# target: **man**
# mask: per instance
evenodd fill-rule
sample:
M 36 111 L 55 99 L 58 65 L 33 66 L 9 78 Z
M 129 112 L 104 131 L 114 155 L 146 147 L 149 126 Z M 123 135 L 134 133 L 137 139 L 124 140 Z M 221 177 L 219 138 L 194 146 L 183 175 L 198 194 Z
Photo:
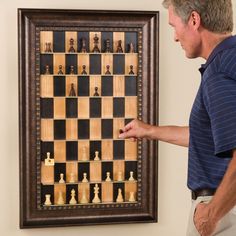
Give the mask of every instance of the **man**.
M 233 28 L 232 5 L 231 0 L 164 0 L 163 5 L 168 9 L 169 17 L 169 23 L 174 29 L 174 40 L 180 43 L 188 58 L 194 58 L 201 57 L 206 59 L 206 63 L 199 68 L 201 75 L 201 83 L 192 108 L 188 127 L 167 126 L 157 127 L 149 125 L 137 120 L 132 121 L 124 127 L 120 138 L 128 138 L 135 139 L 139 138 L 156 139 L 178 145 L 189 147 L 188 181 L 188 186 L 192 193 L 193 203 L 188 227 L 187 236 L 193 236 L 197 235 L 206 236 L 214 235 L 221 236 L 236 236 L 236 195 L 236 36 L 231 35 Z

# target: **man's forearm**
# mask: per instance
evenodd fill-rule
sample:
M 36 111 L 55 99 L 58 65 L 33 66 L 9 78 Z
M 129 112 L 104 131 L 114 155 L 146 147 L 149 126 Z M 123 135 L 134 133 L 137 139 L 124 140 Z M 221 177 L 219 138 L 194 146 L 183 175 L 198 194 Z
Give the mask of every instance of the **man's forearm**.
M 211 216 L 217 220 L 221 219 L 224 215 L 228 213 L 236 204 L 236 150 L 234 150 L 233 155 L 233 157 L 230 163 L 223 179 L 219 187 L 218 187 L 217 191 L 212 200 L 209 204 L 210 212 Z
M 177 145 L 187 147 L 189 146 L 189 127 L 171 126 L 150 126 L 149 130 L 147 134 L 147 138 L 152 139 L 156 139 L 161 141 L 166 142 Z

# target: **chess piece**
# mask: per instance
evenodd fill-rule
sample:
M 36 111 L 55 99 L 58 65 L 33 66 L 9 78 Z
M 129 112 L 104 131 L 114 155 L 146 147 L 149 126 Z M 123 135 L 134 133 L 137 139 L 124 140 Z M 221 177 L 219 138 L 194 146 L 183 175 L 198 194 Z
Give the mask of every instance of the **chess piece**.
M 74 88 L 74 84 L 72 82 L 71 84 L 71 88 L 70 89 L 69 96 L 76 96 L 76 93 Z
M 134 181 L 135 180 L 133 176 L 133 171 L 130 171 L 130 174 L 129 181 Z
M 119 53 L 123 53 L 122 44 L 122 40 L 118 40 L 118 44 L 116 52 Z
M 49 65 L 46 65 L 45 68 L 45 75 L 51 74 L 50 73 L 50 69 Z
M 95 151 L 95 154 L 94 161 L 99 161 L 100 160 L 99 156 L 99 152 L 97 151 Z
M 83 38 L 81 40 L 81 45 L 82 45 L 81 49 L 81 53 L 86 53 L 87 52 L 86 47 L 86 40 L 87 39 Z
M 99 96 L 98 89 L 98 87 L 95 87 L 95 94 L 94 92 L 93 96 Z
M 75 183 L 75 174 L 74 173 L 70 173 L 70 178 L 69 182 L 71 183 Z
M 69 74 L 75 74 L 74 67 L 75 66 L 71 65 L 70 68 Z
M 51 205 L 52 204 L 50 199 L 51 195 L 50 194 L 46 194 L 45 197 L 46 199 L 44 203 L 46 205 Z
M 62 75 L 63 74 L 62 65 L 59 65 L 59 68 L 58 75 Z
M 134 192 L 130 192 L 129 200 L 127 201 L 131 202 L 135 202 L 136 201 L 135 197 L 135 193 Z
M 94 199 L 93 197 L 92 203 L 100 203 L 101 201 L 98 195 L 99 193 L 99 189 L 98 184 L 95 184 L 94 191 Z
M 134 74 L 133 67 L 133 65 L 130 65 L 130 69 L 129 74 L 132 75 Z
M 68 51 L 68 52 L 73 53 L 75 52 L 74 45 L 74 40 L 72 37 L 69 42 L 70 43 L 70 47 Z
M 103 52 L 107 53 L 111 53 L 110 43 L 110 39 L 106 39 L 105 42 L 105 51 Z
M 82 204 L 87 204 L 89 202 L 87 196 L 86 195 L 86 191 L 84 188 L 82 191 L 82 196 L 80 202 Z
M 57 205 L 61 205 L 65 204 L 63 197 L 62 191 L 59 191 L 58 202 L 57 200 Z
M 119 134 L 122 134 L 124 131 L 121 129 L 119 129 Z
M 86 65 L 83 65 L 82 68 L 82 70 L 81 74 L 83 75 L 87 75 L 86 69 Z
M 60 173 L 60 178 L 59 183 L 65 183 L 64 176 L 64 174 L 62 173 Z
M 46 42 L 45 45 L 45 52 L 48 53 L 52 52 L 51 47 L 51 42 Z
M 111 73 L 109 69 L 110 69 L 110 65 L 106 65 L 106 70 L 105 74 L 108 75 L 112 74 Z
M 75 191 L 73 188 L 71 191 L 71 198 L 69 202 L 69 204 L 76 204 L 77 202 L 75 198 Z
M 135 53 L 134 46 L 132 42 L 129 44 L 129 53 Z
M 54 159 L 51 159 L 50 156 L 50 152 L 47 152 L 47 158 L 45 160 L 45 166 L 54 166 Z
M 110 176 L 110 172 L 106 172 L 106 177 L 105 181 L 108 182 L 112 181 L 111 180 Z
M 117 181 L 123 181 L 122 171 L 119 171 L 118 174 Z
M 122 190 L 120 187 L 118 190 L 118 195 L 116 199 L 116 202 L 123 202 L 124 200 L 122 194 Z
M 98 38 L 97 34 L 95 34 L 94 41 L 94 47 L 92 51 L 94 53 L 100 53 L 100 51 L 98 47 L 99 41 L 99 36 Z
M 84 145 L 82 148 L 82 155 L 81 159 L 84 161 L 88 160 L 87 159 L 86 147 Z
M 83 177 L 82 181 L 83 183 L 88 182 L 87 175 L 87 173 L 83 173 Z

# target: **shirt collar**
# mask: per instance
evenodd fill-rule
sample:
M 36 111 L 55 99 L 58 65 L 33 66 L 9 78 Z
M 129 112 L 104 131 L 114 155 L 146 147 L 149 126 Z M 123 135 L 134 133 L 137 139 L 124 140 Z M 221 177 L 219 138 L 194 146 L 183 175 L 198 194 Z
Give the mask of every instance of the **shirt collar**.
M 202 64 L 200 68 L 199 67 L 199 71 L 200 71 L 202 75 L 208 66 L 216 56 L 220 52 L 233 47 L 236 47 L 236 34 L 235 36 L 231 36 L 227 38 L 220 43 L 215 47 L 210 55 L 207 60 L 205 64 Z

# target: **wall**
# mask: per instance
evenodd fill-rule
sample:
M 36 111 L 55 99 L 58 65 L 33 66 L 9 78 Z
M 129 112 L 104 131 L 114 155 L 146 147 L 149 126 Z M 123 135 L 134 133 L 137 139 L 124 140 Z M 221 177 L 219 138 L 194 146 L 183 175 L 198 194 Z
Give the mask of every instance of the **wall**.
M 0 231 L 1 235 L 18 236 L 38 235 L 51 236 L 77 235 L 96 236 L 118 236 L 122 235 L 126 236 L 131 235 L 139 236 L 147 234 L 151 236 L 157 235 L 162 236 L 181 236 L 185 235 L 185 231 L 189 209 L 191 204 L 190 193 L 186 187 L 187 153 L 187 149 L 163 143 L 159 143 L 159 199 L 158 203 L 159 207 L 159 222 L 155 224 L 140 224 L 99 226 L 59 228 L 19 230 L 19 197 L 18 130 L 18 74 L 17 41 L 17 8 L 48 8 L 89 9 L 134 10 L 160 10 L 160 16 L 160 117 L 160 125 L 170 124 L 183 125 L 188 123 L 190 109 L 200 81 L 199 76 L 198 67 L 203 61 L 199 59 L 195 60 L 187 60 L 180 46 L 173 41 L 173 31 L 168 25 L 167 12 L 161 7 L 161 1 L 155 0 L 147 0 L 131 1 L 121 0 L 117 1 L 97 0 L 69 0 L 65 1 L 35 0 L 0 0 L 0 43 L 1 47 L 0 66 L 0 85 L 0 99 L 1 115 L 0 129 L 1 133 L 0 138 L 1 161 L 0 164 L 0 201 L 1 205 L 0 212 Z M 234 10 L 236 6 L 236 1 L 233 0 Z

